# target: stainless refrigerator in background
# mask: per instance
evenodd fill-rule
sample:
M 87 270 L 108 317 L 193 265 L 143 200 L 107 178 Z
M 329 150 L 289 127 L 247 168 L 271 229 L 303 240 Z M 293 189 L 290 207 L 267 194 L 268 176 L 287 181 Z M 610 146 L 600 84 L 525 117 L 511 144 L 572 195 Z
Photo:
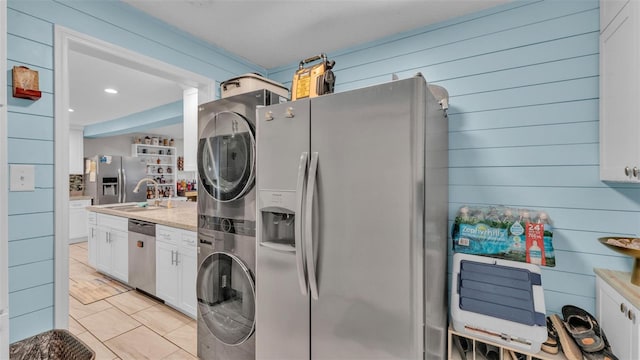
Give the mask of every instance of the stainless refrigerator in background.
M 89 165 L 89 169 L 85 169 L 84 181 L 85 189 L 85 195 L 93 197 L 93 205 L 100 205 L 117 203 L 146 201 L 146 192 L 144 186 L 138 193 L 134 193 L 133 190 L 138 181 L 147 175 L 146 159 L 141 157 L 114 156 L 108 155 L 99 155 L 85 159 L 85 166 Z
M 260 108 L 257 112 L 257 188 L 258 192 L 256 288 L 256 359 L 442 359 L 446 358 L 447 289 L 448 129 L 446 117 L 422 75 L 411 78 L 356 90 Z

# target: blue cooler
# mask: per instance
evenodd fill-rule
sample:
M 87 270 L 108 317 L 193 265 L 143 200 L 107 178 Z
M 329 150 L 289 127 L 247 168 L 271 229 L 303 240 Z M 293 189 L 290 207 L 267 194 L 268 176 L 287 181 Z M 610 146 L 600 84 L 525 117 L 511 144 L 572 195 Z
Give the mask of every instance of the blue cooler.
M 541 345 L 547 339 L 546 314 L 543 289 L 541 283 L 540 269 L 537 265 L 460 253 L 455 253 L 453 257 L 452 293 L 451 300 L 451 314 L 454 330 L 510 347 L 534 353 L 540 351 Z

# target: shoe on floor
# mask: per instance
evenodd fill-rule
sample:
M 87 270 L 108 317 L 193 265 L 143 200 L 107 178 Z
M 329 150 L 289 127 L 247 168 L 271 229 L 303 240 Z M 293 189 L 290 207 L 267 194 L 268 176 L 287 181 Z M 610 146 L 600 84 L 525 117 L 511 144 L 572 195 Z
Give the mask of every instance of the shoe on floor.
M 560 345 L 559 343 L 558 334 L 556 330 L 551 321 L 550 317 L 546 317 L 546 323 L 548 335 L 547 339 L 541 346 L 542 351 L 552 354 L 558 354 Z
M 571 305 L 567 305 L 562 308 L 564 323 L 567 330 L 577 343 L 583 353 L 588 353 L 597 352 L 605 349 L 606 345 L 601 335 L 601 330 L 597 321 L 593 316 L 583 309 Z

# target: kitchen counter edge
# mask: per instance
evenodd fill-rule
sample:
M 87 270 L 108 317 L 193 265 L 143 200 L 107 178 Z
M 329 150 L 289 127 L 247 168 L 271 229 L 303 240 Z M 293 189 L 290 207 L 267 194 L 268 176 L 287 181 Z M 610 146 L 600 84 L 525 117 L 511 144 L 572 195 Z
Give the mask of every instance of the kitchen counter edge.
M 69 199 L 71 201 L 91 200 L 92 200 L 92 198 L 91 196 L 77 195 L 73 195 L 75 196 L 70 196 Z
M 197 232 L 197 208 L 196 203 L 186 203 L 190 205 L 181 204 L 175 207 L 171 208 L 137 212 L 129 212 L 118 210 L 113 208 L 109 208 L 109 205 L 99 205 L 86 207 L 87 211 L 99 213 L 121 217 L 152 222 L 161 225 Z

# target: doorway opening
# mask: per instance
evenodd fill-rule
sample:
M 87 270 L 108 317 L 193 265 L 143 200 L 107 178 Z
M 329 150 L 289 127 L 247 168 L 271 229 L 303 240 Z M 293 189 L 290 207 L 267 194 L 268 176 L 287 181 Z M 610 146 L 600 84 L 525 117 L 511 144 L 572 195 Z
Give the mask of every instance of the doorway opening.
M 55 289 L 54 297 L 55 301 L 54 324 L 55 328 L 68 328 L 69 306 L 69 148 L 70 123 L 68 110 L 70 105 L 69 76 L 69 55 L 71 51 L 98 58 L 142 72 L 160 77 L 181 85 L 184 89 L 184 110 L 185 146 L 189 143 L 197 144 L 197 105 L 215 99 L 215 81 L 205 77 L 149 57 L 56 25 L 55 30 L 54 62 L 55 70 L 55 154 L 54 193 L 55 227 L 54 272 Z M 185 147 L 185 156 L 189 156 L 188 151 Z M 192 159 L 195 163 L 195 152 Z

